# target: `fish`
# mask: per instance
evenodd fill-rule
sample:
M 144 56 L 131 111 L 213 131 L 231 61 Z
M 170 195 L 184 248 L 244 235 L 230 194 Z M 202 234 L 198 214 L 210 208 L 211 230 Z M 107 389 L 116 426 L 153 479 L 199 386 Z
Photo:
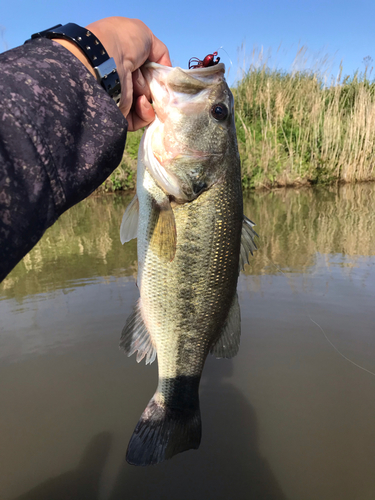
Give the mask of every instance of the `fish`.
M 233 96 L 225 80 L 225 65 L 220 63 L 212 67 L 187 70 L 176 67 L 167 67 L 154 63 L 146 63 L 141 70 L 149 85 L 156 118 L 147 128 L 141 140 L 138 156 L 136 194 L 123 216 L 120 231 L 121 243 L 137 238 L 138 267 L 137 283 L 140 297 L 122 332 L 120 346 L 129 356 L 136 353 L 136 360 L 151 363 L 158 358 L 158 383 L 156 391 L 142 414 L 129 442 L 126 459 L 131 464 L 141 466 L 157 464 L 181 452 L 199 447 L 201 439 L 201 422 L 199 396 L 199 385 L 205 361 L 209 353 L 219 358 L 231 358 L 238 353 L 241 332 L 240 311 L 236 289 L 239 273 L 256 249 L 254 223 L 243 215 L 241 168 L 236 136 Z

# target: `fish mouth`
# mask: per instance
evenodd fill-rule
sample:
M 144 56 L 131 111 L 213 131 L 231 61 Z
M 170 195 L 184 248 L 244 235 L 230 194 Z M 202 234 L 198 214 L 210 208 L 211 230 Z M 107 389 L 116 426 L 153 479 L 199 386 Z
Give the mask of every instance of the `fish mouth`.
M 152 98 L 156 97 L 156 101 L 158 101 L 157 95 L 162 95 L 168 89 L 178 93 L 179 95 L 183 94 L 190 95 L 198 94 L 203 91 L 209 91 L 213 86 L 225 81 L 225 66 L 222 62 L 213 66 L 202 68 L 183 69 L 179 67 L 171 67 L 152 62 L 146 62 L 141 68 L 144 77 L 149 85 Z
M 192 75 L 200 76 L 204 77 L 213 75 L 217 73 L 225 73 L 225 66 L 223 63 L 219 63 L 213 66 L 208 67 L 185 69 L 178 67 L 172 67 L 161 65 L 157 63 L 153 62 L 147 62 L 141 67 L 147 69 L 153 69 L 157 70 L 157 69 L 165 71 L 172 71 L 177 68 L 185 73 Z

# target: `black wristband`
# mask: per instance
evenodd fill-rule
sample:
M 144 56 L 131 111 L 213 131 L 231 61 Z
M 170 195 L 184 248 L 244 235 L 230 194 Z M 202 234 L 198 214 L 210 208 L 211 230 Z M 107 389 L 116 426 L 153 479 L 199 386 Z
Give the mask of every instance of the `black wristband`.
M 69 23 L 64 26 L 60 24 L 46 30 L 34 34 L 25 43 L 38 38 L 45 38 L 52 39 L 56 38 L 65 39 L 75 43 L 80 50 L 85 54 L 93 68 L 97 77 L 98 81 L 108 94 L 118 103 L 121 97 L 121 86 L 114 59 L 110 58 L 104 47 L 98 39 L 92 32 L 73 23 Z

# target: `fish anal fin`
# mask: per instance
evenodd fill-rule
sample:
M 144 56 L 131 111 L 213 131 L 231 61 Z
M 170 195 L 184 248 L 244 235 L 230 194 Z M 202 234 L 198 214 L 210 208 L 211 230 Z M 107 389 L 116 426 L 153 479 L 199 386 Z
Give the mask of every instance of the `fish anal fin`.
M 138 226 L 139 208 L 139 204 L 137 195 L 136 194 L 126 209 L 125 213 L 124 213 L 120 229 L 120 239 L 122 244 L 131 240 L 132 239 L 137 238 Z
M 120 341 L 120 346 L 129 357 L 137 351 L 136 359 L 138 363 L 145 357 L 146 364 L 151 364 L 156 358 L 156 351 L 146 326 L 142 317 L 141 308 L 141 300 L 139 299 L 134 309 L 134 310 L 128 318 L 122 333 Z
M 168 261 L 173 261 L 176 251 L 176 245 L 177 237 L 174 213 L 168 198 L 166 198 L 160 203 L 153 201 L 153 223 L 154 227 L 150 242 L 150 244 L 159 257 Z
M 210 351 L 216 358 L 233 358 L 237 353 L 239 348 L 241 331 L 240 309 L 237 292 L 233 300 L 226 320 L 220 335 L 217 341 L 212 347 Z
M 258 249 L 255 242 L 255 239 L 258 235 L 253 228 L 255 225 L 252 221 L 245 216 L 243 216 L 242 228 L 241 239 L 240 260 L 239 265 L 239 271 L 245 270 L 244 269 L 245 264 L 249 264 L 249 252 L 253 256 L 253 252 Z

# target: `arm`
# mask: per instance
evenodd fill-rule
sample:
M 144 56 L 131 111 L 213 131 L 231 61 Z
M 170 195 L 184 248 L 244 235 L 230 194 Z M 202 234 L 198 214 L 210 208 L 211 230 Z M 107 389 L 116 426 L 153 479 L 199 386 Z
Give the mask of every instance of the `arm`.
M 107 21 L 103 20 L 88 27 L 92 32 L 100 26 L 101 33 L 96 32 L 109 54 L 115 58 L 123 89 L 124 96 L 120 103 L 122 114 L 111 99 L 96 81 L 83 59 L 70 48 L 54 41 L 43 39 L 34 41 L 0 55 L 0 282 L 64 211 L 87 196 L 104 181 L 120 162 L 126 138 L 127 123 L 123 114 L 127 116 L 132 130 L 153 121 L 153 111 L 146 98 L 141 96 L 137 83 L 132 87 L 134 77 L 139 67 L 153 52 L 140 47 L 141 57 L 135 56 L 130 61 L 125 57 L 126 47 L 124 43 L 124 55 L 116 47 L 119 37 Z M 164 45 L 159 42 L 164 48 L 162 52 L 169 61 L 168 53 Z M 148 88 L 144 88 L 143 94 L 147 96 Z M 128 23 L 124 18 L 113 18 Z M 131 41 L 135 48 L 134 36 Z

